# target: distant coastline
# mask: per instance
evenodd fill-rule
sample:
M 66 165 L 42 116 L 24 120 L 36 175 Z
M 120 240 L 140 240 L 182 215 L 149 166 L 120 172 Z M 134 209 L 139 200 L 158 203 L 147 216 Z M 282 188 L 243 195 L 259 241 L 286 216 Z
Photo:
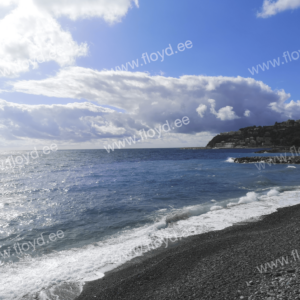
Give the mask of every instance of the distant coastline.
M 206 147 L 215 148 L 247 148 L 245 149 L 254 148 L 290 147 L 293 146 L 300 147 L 300 120 L 288 120 L 285 122 L 279 123 L 275 122 L 275 124 L 271 126 L 253 126 L 241 128 L 237 131 L 224 132 L 217 135 L 208 143 Z
M 210 149 L 231 149 L 227 147 L 213 147 L 215 148 L 211 147 L 183 147 L 185 148 L 180 148 L 180 150 L 200 150 L 207 149 L 205 150 Z M 233 147 L 235 148 L 230 148 L 233 149 L 261 149 L 264 147 Z M 272 147 L 269 147 L 265 150 L 261 150 L 264 151 L 269 151 L 267 150 L 271 148 Z

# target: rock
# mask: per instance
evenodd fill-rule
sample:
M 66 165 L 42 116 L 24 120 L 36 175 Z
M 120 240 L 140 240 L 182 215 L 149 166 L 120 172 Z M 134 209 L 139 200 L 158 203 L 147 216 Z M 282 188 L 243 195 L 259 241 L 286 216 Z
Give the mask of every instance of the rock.
M 286 157 L 281 157 L 275 156 L 277 157 L 247 157 L 235 158 L 234 161 L 236 163 L 255 163 L 257 162 L 261 164 L 263 169 L 267 165 L 267 166 L 271 166 L 274 164 L 282 163 L 283 164 L 292 164 L 290 163 L 296 164 L 300 164 L 300 157 L 290 157 L 284 158 Z M 265 164 L 264 166 L 262 165 Z
M 288 269 L 287 272 L 290 273 L 295 273 L 296 270 L 294 269 Z

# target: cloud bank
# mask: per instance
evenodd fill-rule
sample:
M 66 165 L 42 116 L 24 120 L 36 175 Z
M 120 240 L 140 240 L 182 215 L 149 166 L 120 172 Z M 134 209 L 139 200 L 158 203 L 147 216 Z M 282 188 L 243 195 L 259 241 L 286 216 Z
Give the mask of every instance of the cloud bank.
M 106 116 L 115 113 L 107 108 L 103 108 L 90 103 L 71 103 L 64 105 L 57 104 L 49 105 L 30 105 L 10 103 L 4 100 L 0 100 L 0 136 L 8 140 L 36 139 L 43 140 L 65 140 L 81 142 L 102 137 L 109 137 L 120 136 L 125 133 L 126 129 L 115 126 L 110 122 L 106 122 Z M 118 116 L 110 116 L 111 121 Z
M 106 123 L 113 128 L 106 133 L 113 135 L 126 136 L 135 134 L 141 129 L 153 128 L 168 121 L 173 121 L 184 116 L 188 116 L 191 122 L 188 126 L 176 129 L 172 132 L 188 135 L 204 132 L 216 133 L 238 129 L 244 127 L 256 125 L 268 125 L 283 121 L 289 117 L 297 119 L 300 112 L 300 101 L 286 103 L 290 96 L 282 90 L 275 91 L 261 81 L 257 81 L 252 78 L 199 76 L 188 75 L 177 78 L 158 76 L 151 76 L 146 73 L 139 72 L 99 71 L 78 67 L 69 67 L 58 72 L 56 76 L 41 80 L 18 81 L 11 84 L 14 91 L 36 95 L 83 100 L 111 107 L 111 111 L 105 113 L 105 119 L 101 110 L 101 122 L 97 123 L 93 118 L 94 136 L 87 133 L 86 139 L 101 139 L 105 133 Z M 68 132 L 69 136 L 75 141 L 77 140 L 76 134 Z M 82 117 L 86 122 L 91 115 Z M 101 127 L 101 134 L 97 133 L 97 127 Z M 52 108 L 46 108 L 50 117 L 50 114 Z M 77 141 L 81 141 L 85 137 L 81 136 Z

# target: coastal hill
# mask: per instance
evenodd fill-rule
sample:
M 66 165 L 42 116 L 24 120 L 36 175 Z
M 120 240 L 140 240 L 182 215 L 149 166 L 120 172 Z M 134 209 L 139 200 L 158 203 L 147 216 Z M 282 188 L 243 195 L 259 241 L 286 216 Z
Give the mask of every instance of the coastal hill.
M 300 146 L 300 120 L 290 120 L 280 123 L 276 123 L 272 126 L 254 126 L 242 128 L 237 131 L 233 131 L 229 132 L 221 133 L 213 138 L 206 146 L 208 148 L 234 148 L 255 147 L 259 147 L 292 146 Z

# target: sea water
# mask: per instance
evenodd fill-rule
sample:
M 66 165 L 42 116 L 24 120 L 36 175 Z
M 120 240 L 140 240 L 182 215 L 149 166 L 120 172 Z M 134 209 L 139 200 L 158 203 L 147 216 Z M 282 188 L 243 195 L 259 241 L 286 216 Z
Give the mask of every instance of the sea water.
M 104 150 L 73 150 L 52 152 L 46 156 L 40 150 L 38 158 L 30 159 L 27 165 L 9 167 L 1 170 L 0 231 L 0 299 L 53 299 L 70 300 L 79 295 L 85 282 L 105 276 L 106 272 L 156 247 L 169 247 L 171 242 L 193 235 L 213 230 L 220 230 L 238 222 L 258 220 L 261 216 L 275 212 L 277 208 L 300 203 L 300 165 L 291 166 L 283 164 L 270 166 L 266 164 L 264 169 L 258 170 L 255 164 L 235 164 L 232 158 L 246 156 L 270 156 L 278 154 L 253 154 L 254 150 L 236 149 L 191 150 L 169 149 L 132 149 L 130 150 L 118 150 L 108 153 Z M 0 159 L 4 160 L 11 155 L 14 159 L 18 156 L 27 155 L 28 151 L 15 151 L 1 154 Z

